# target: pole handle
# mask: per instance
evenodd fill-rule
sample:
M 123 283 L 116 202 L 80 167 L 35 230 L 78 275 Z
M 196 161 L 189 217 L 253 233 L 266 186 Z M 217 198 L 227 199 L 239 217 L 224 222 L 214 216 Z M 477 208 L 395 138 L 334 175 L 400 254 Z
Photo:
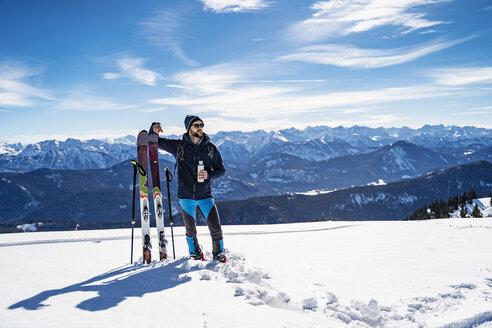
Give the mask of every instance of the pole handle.
M 131 160 L 132 164 L 137 168 L 138 168 L 139 174 L 143 176 L 147 176 L 146 170 L 144 169 L 142 165 L 141 165 L 137 162 L 135 160 Z

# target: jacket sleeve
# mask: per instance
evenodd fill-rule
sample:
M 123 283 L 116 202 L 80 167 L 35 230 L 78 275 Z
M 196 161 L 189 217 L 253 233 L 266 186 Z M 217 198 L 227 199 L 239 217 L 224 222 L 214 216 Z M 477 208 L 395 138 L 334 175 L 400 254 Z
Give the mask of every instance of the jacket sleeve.
M 175 157 L 177 156 L 177 152 L 180 142 L 180 140 L 163 138 L 159 137 L 158 142 L 158 144 L 159 148 L 171 154 Z
M 225 170 L 222 159 L 220 153 L 215 145 L 213 145 L 214 149 L 214 153 L 212 163 L 211 162 L 213 171 L 209 172 L 209 177 L 210 181 L 223 177 L 225 174 Z

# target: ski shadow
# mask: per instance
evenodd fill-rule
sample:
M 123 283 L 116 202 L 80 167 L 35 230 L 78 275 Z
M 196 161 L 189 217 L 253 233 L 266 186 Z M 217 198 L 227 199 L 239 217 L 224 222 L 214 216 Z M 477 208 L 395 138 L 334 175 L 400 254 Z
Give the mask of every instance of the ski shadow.
M 38 310 L 49 305 L 42 303 L 50 298 L 56 296 L 76 292 L 95 292 L 99 293 L 95 297 L 85 300 L 76 306 L 78 309 L 89 311 L 101 311 L 109 309 L 116 306 L 129 297 L 141 297 L 146 294 L 158 292 L 173 288 L 181 284 L 189 282 L 192 278 L 184 274 L 199 270 L 199 267 L 194 267 L 186 266 L 187 258 L 182 258 L 158 267 L 140 266 L 126 266 L 112 270 L 82 282 L 59 289 L 48 290 L 9 306 L 10 310 L 21 308 L 28 310 Z

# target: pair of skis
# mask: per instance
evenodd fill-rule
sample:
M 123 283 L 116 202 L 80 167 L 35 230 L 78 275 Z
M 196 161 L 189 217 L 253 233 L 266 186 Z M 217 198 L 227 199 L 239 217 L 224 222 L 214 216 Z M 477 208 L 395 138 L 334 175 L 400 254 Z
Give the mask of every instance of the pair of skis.
M 149 136 L 147 131 L 143 130 L 138 134 L 137 141 L 137 149 L 138 153 L 137 160 L 144 172 L 139 171 L 139 185 L 140 205 L 142 233 L 143 263 L 151 264 L 151 255 L 152 245 L 150 235 L 150 218 L 148 180 L 147 170 L 150 163 L 150 171 L 152 179 L 152 191 L 154 207 L 154 212 L 156 216 L 157 235 L 159 248 L 159 253 L 160 261 L 167 258 L 167 242 L 164 231 L 164 209 L 162 205 L 162 196 L 160 188 L 160 181 L 158 161 L 158 135 L 154 134 Z

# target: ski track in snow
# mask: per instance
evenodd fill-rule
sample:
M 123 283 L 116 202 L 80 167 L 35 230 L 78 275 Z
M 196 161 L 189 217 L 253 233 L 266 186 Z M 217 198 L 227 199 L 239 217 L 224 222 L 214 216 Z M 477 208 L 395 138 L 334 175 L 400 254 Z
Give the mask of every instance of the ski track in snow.
M 148 265 L 142 264 L 142 259 L 132 265 L 125 265 L 88 279 L 62 288 L 45 290 L 38 294 L 9 305 L 6 311 L 19 309 L 30 310 L 38 310 L 52 305 L 51 298 L 56 298 L 70 293 L 89 292 L 90 296 L 82 299 L 75 307 L 79 310 L 99 312 L 116 307 L 132 298 L 173 289 L 178 286 L 191 283 L 205 283 L 212 282 L 233 299 L 253 308 L 265 307 L 300 315 L 306 315 L 306 327 L 311 327 L 308 320 L 319 318 L 319 324 L 315 327 L 385 328 L 492 328 L 492 309 L 480 313 L 472 312 L 469 318 L 443 321 L 451 323 L 443 325 L 441 319 L 456 310 L 471 307 L 475 304 L 492 304 L 492 276 L 471 283 L 463 280 L 444 289 L 400 300 L 391 304 L 380 304 L 375 298 L 365 302 L 358 300 L 341 300 L 343 295 L 337 295 L 324 283 L 314 282 L 311 287 L 293 296 L 278 286 L 275 279 L 279 279 L 264 268 L 255 266 L 241 253 L 226 251 L 228 263 L 220 263 L 212 261 L 195 261 L 183 256 L 175 260 L 154 261 Z M 113 240 L 130 239 L 128 235 L 107 237 L 74 238 L 3 243 L 0 247 L 73 242 L 99 242 L 103 240 Z M 224 235 L 261 235 L 324 231 L 358 226 L 360 224 L 350 224 L 330 227 L 297 229 L 230 232 Z M 472 228 L 490 228 L 484 220 L 479 223 L 464 224 L 451 228 L 457 231 Z M 203 327 L 214 327 L 214 321 L 203 312 Z M 206 251 L 205 256 L 209 260 L 213 255 Z M 277 327 L 273 321 L 268 326 Z M 296 259 L 296 264 L 301 264 L 300 260 Z
M 222 281 L 229 285 L 234 296 L 243 300 L 251 306 L 266 306 L 296 312 L 318 312 L 330 319 L 335 320 L 340 327 L 363 328 L 374 327 L 431 327 L 424 322 L 434 313 L 442 314 L 445 310 L 459 306 L 471 297 L 483 297 L 485 302 L 492 302 L 492 295 L 488 289 L 482 289 L 478 294 L 473 292 L 479 286 L 465 283 L 449 286 L 451 291 L 432 296 L 426 296 L 403 300 L 398 305 L 388 306 L 381 305 L 374 299 L 366 303 L 354 299 L 348 304 L 340 303 L 338 297 L 332 293 L 322 284 L 316 284 L 315 297 L 299 299 L 293 299 L 286 293 L 269 285 L 270 274 L 262 269 L 255 267 L 250 267 L 242 254 L 227 252 L 228 260 L 226 264 L 204 261 L 197 261 L 186 258 L 159 262 L 154 260 L 149 266 L 138 263 L 133 266 L 135 270 L 165 270 L 167 266 L 173 274 L 169 275 L 170 285 L 187 282 L 196 279 L 208 281 L 213 280 Z M 442 328 L 469 328 L 476 327 L 483 328 L 492 326 L 492 310 L 477 315 L 468 319 L 439 327 Z M 487 279 L 486 286 L 492 287 L 492 279 Z M 206 258 L 211 258 L 210 252 L 206 252 Z
M 112 241 L 119 240 L 127 240 L 131 239 L 131 236 L 114 236 L 110 237 L 102 237 L 80 238 L 75 238 L 43 240 L 23 241 L 18 242 L 0 243 L 0 247 L 21 246 L 47 244 L 67 243 L 90 242 Z M 224 236 L 241 235 L 259 235 L 278 234 L 322 231 L 338 229 L 356 226 L 358 224 L 351 224 L 347 225 L 325 228 L 306 229 L 298 230 L 276 231 L 261 231 L 239 232 L 234 232 L 224 233 Z M 134 239 L 140 239 L 143 237 L 137 233 L 134 237 Z M 181 237 L 185 236 L 185 234 L 175 234 L 174 237 Z
M 447 309 L 462 305 L 478 287 L 472 284 L 449 285 L 451 291 L 428 297 L 418 297 L 401 301 L 397 306 L 382 306 L 375 300 L 370 300 L 367 304 L 353 299 L 348 305 L 340 303 L 337 296 L 326 289 L 323 284 L 317 284 L 316 296 L 297 300 L 291 298 L 287 293 L 273 287 L 268 283 L 270 276 L 268 272 L 256 267 L 249 267 L 244 256 L 240 254 L 227 252 L 228 262 L 224 264 L 213 262 L 186 260 L 178 266 L 182 273 L 175 279 L 188 281 L 193 279 L 208 280 L 222 280 L 229 284 L 234 291 L 234 296 L 242 299 L 252 306 L 265 306 L 298 312 L 304 311 L 319 312 L 329 318 L 339 321 L 340 326 L 355 327 L 359 328 L 370 327 L 430 327 L 425 324 L 427 318 L 434 313 L 441 313 Z M 492 323 L 492 310 L 462 321 L 443 326 L 441 328 L 471 328 L 479 325 Z M 489 290 L 485 289 L 478 294 L 488 302 L 492 302 L 492 295 Z M 153 263 L 154 267 L 165 266 L 169 263 Z M 488 279 L 486 283 L 488 287 L 492 287 L 492 279 Z M 207 252 L 205 257 L 210 258 L 211 254 Z
M 61 289 L 49 290 L 11 305 L 10 310 L 21 308 L 28 310 L 37 310 L 47 306 L 46 302 L 49 298 L 78 291 L 97 292 L 95 297 L 84 300 L 76 306 L 81 310 L 100 311 L 116 306 L 130 297 L 140 296 L 186 283 L 195 279 L 209 281 L 221 281 L 230 286 L 230 292 L 235 298 L 239 298 L 251 306 L 267 306 L 288 311 L 301 312 L 317 312 L 336 323 L 338 327 L 364 328 L 369 327 L 431 327 L 424 324 L 431 313 L 441 313 L 446 309 L 452 308 L 465 302 L 478 287 L 472 284 L 464 284 L 450 286 L 451 291 L 428 297 L 418 297 L 406 300 L 395 306 L 382 306 L 375 300 L 370 300 L 367 304 L 353 299 L 349 304 L 342 304 L 336 295 L 327 290 L 323 284 L 316 284 L 315 296 L 302 299 L 293 299 L 286 293 L 269 285 L 270 274 L 262 269 L 249 266 L 244 256 L 238 253 L 227 252 L 228 262 L 224 263 L 204 261 L 197 261 L 184 257 L 174 260 L 154 261 L 148 265 L 142 264 L 141 260 L 133 265 L 124 266 L 87 280 Z M 485 328 L 492 324 L 492 310 L 465 320 L 446 325 L 440 328 L 469 328 L 476 327 Z M 158 277 L 167 277 L 164 285 L 142 284 Z M 480 295 L 488 302 L 492 302 L 492 295 L 485 289 Z M 488 279 L 487 285 L 492 288 L 492 279 Z M 210 252 L 205 252 L 205 258 L 211 258 Z

